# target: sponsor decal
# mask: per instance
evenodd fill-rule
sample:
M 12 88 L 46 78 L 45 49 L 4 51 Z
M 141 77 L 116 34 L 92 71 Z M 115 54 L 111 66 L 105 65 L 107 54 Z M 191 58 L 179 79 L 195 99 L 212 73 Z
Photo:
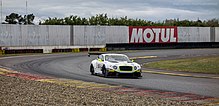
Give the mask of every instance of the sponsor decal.
M 129 43 L 174 43 L 178 42 L 177 27 L 168 26 L 154 27 L 150 26 L 142 27 L 138 27 L 130 26 L 129 29 Z

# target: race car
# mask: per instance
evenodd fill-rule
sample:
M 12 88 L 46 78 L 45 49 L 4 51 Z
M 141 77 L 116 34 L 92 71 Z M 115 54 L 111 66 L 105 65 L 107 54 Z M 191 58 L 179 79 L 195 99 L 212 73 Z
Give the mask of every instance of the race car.
M 90 65 L 90 71 L 92 75 L 103 75 L 104 77 L 115 76 L 123 75 L 128 76 L 128 75 L 134 77 L 142 77 L 141 74 L 141 66 L 137 63 L 130 60 L 127 55 L 121 54 L 99 54 L 97 58 L 98 59 L 93 60 Z

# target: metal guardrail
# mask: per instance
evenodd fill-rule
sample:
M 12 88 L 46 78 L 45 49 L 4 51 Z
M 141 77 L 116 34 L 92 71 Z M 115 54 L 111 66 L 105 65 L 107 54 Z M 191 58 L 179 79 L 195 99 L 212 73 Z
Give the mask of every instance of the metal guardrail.
M 105 52 L 107 49 L 106 50 L 105 45 L 100 45 L 98 46 L 37 46 L 21 47 L 1 47 L 0 51 L 0 55 L 7 54 L 11 54 L 28 53 L 52 53 L 69 52 L 74 52 L 74 53 L 86 51 L 98 51 Z
M 4 50 L 0 50 L 0 55 L 6 54 L 5 53 L 5 51 Z

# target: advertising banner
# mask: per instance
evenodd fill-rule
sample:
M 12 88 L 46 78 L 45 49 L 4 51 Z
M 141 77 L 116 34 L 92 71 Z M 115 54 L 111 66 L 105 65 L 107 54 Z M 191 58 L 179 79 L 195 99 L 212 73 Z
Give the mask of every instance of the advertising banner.
M 129 29 L 129 43 L 174 43 L 178 42 L 178 40 L 177 27 L 171 26 L 162 26 L 158 27 L 154 26 L 148 26 L 140 27 L 130 26 Z

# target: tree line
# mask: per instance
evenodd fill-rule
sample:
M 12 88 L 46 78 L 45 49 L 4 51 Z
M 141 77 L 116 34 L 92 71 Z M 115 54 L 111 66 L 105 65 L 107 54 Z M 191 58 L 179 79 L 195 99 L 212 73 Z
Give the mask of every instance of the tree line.
M 45 21 L 40 22 L 40 25 L 110 25 L 108 26 L 113 25 L 132 26 L 188 26 L 207 27 L 218 27 L 219 25 L 219 23 L 217 19 L 216 18 L 214 19 L 202 21 L 198 19 L 197 20 L 197 21 L 186 20 L 172 19 L 169 20 L 167 19 L 161 22 L 154 22 L 141 19 L 135 19 L 129 18 L 126 16 L 118 18 L 110 18 L 106 15 L 108 14 L 97 14 L 96 16 L 92 16 L 88 18 L 80 18 L 82 17 L 72 15 L 68 17 L 62 18 L 50 18 L 43 20 Z
M 187 20 L 171 19 L 167 19 L 161 22 L 162 21 L 154 22 L 145 20 L 136 18 L 136 19 L 129 18 L 126 16 L 118 18 L 116 17 L 117 18 L 111 17 L 113 18 L 108 17 L 107 14 L 97 14 L 97 15 L 89 17 L 90 18 L 82 18 L 76 15 L 72 15 L 67 17 L 61 18 L 56 18 L 58 17 L 53 18 L 49 17 L 48 19 L 41 20 L 39 23 L 39 25 L 103 25 L 110 26 L 114 25 L 127 26 L 183 26 L 210 27 L 219 27 L 219 24 L 218 19 L 215 18 L 213 19 L 201 21 L 200 19 L 195 20 L 197 21 Z M 25 15 L 23 18 L 22 16 L 15 13 L 13 13 L 8 16 L 7 15 L 5 20 L 7 24 L 33 24 L 33 21 L 35 16 L 33 14 Z

